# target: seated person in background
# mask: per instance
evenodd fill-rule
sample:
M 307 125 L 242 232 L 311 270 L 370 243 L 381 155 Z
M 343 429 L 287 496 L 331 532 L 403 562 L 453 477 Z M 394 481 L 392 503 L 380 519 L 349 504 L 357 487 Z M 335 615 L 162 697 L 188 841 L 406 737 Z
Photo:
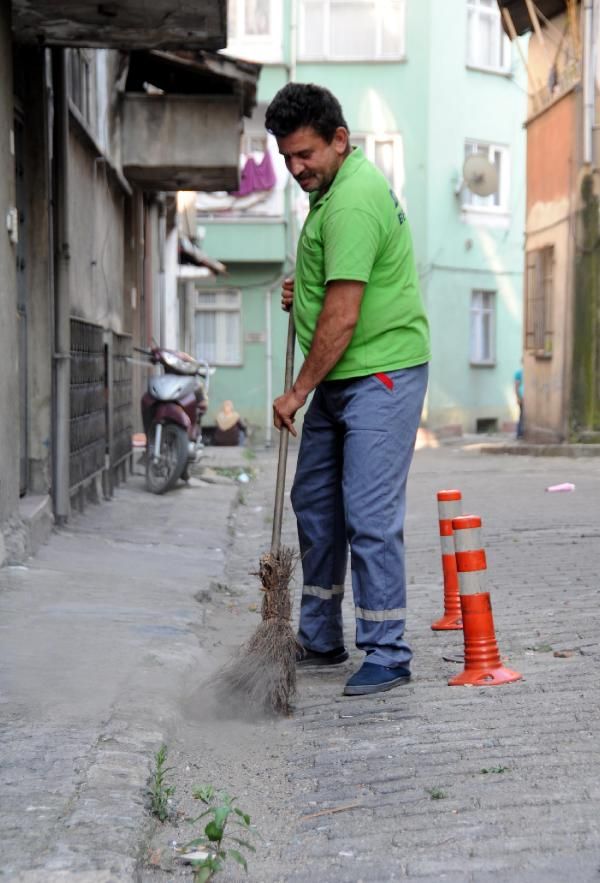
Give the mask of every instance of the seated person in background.
M 234 408 L 232 401 L 226 399 L 223 403 L 221 408 L 216 417 L 216 427 L 214 435 L 214 445 L 227 446 L 244 445 L 247 431 L 247 425 Z

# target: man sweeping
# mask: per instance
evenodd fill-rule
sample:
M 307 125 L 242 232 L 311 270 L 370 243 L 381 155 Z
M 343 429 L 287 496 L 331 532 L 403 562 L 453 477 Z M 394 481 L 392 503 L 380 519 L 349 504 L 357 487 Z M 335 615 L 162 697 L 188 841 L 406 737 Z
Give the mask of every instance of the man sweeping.
M 383 174 L 350 144 L 349 132 L 339 101 L 327 90 L 319 86 L 290 83 L 278 92 L 266 112 L 266 129 L 274 134 L 289 171 L 310 198 L 310 210 L 299 239 L 295 278 L 283 284 L 283 308 L 293 307 L 297 336 L 306 359 L 290 391 L 274 400 L 274 425 L 295 434 L 294 417 L 314 389 L 314 395 L 304 419 L 298 463 L 291 498 L 297 520 L 304 580 L 298 637 L 301 647 L 297 662 L 301 665 L 338 665 L 348 658 L 343 639 L 342 608 L 348 545 L 350 549 L 357 647 L 367 653 L 360 669 L 351 676 L 343 689 L 346 696 L 381 692 L 409 681 L 412 652 L 405 640 L 406 592 L 403 533 L 406 483 L 427 384 L 429 349 L 428 327 L 420 292 L 406 216 Z

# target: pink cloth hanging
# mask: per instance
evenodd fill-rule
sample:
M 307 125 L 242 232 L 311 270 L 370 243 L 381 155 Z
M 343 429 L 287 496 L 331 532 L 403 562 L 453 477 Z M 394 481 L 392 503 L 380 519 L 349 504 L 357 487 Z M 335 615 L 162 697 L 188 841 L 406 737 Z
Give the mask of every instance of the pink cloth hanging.
M 241 197 L 257 191 L 271 190 L 275 185 L 276 181 L 276 177 L 269 151 L 267 149 L 260 163 L 257 163 L 252 156 L 248 157 L 241 173 L 241 177 L 239 190 L 231 193 L 232 196 Z

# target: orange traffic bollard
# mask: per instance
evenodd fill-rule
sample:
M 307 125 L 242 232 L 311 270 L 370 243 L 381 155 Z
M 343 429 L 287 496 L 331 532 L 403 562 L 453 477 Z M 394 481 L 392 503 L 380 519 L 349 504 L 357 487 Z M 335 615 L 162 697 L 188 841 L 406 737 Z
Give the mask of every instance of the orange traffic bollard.
M 432 630 L 457 630 L 462 628 L 462 621 L 458 579 L 455 554 L 452 524 L 452 519 L 462 514 L 462 499 L 461 492 L 457 490 L 441 490 L 437 494 L 444 591 L 444 615 L 430 626 Z
M 486 556 L 481 544 L 481 519 L 477 516 L 468 515 L 454 518 L 452 524 L 455 546 L 456 562 L 459 580 L 460 598 L 463 621 L 465 658 L 464 672 L 448 680 L 450 686 L 461 685 L 494 686 L 521 680 L 522 675 L 503 666 L 496 641 L 490 596 L 485 589 Z

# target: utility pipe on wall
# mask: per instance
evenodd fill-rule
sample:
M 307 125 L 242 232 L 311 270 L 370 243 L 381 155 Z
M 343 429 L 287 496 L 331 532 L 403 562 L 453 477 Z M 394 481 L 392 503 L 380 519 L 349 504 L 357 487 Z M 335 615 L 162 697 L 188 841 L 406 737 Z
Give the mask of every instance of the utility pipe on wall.
M 297 0 L 291 0 L 290 7 L 290 52 L 289 75 L 289 81 L 294 82 L 296 78 L 297 59 L 298 19 L 298 4 Z
M 52 78 L 54 102 L 54 120 L 53 133 L 55 165 L 53 180 L 55 210 L 54 239 L 55 262 L 54 307 L 54 342 L 53 365 L 55 400 L 53 436 L 53 496 L 55 520 L 59 524 L 64 523 L 70 515 L 69 483 L 70 423 L 70 288 L 69 195 L 69 124 L 67 60 L 67 50 L 60 48 L 52 48 Z
M 584 0 L 583 15 L 583 69 L 582 73 L 583 85 L 583 163 L 590 166 L 593 161 L 593 135 L 595 111 L 594 55 L 593 22 L 593 0 Z
M 272 432 L 273 428 L 272 411 L 273 392 L 272 371 L 272 364 L 273 360 L 272 349 L 272 303 L 273 287 L 269 286 L 265 292 L 265 358 L 266 380 L 266 400 L 265 423 L 265 446 L 270 448 L 272 444 Z
M 165 269 L 166 257 L 165 253 L 166 249 L 166 198 L 164 193 L 161 193 L 158 198 L 158 207 L 159 213 L 158 217 L 159 283 L 159 343 L 162 349 L 166 346 L 165 326 L 166 326 L 166 282 Z

